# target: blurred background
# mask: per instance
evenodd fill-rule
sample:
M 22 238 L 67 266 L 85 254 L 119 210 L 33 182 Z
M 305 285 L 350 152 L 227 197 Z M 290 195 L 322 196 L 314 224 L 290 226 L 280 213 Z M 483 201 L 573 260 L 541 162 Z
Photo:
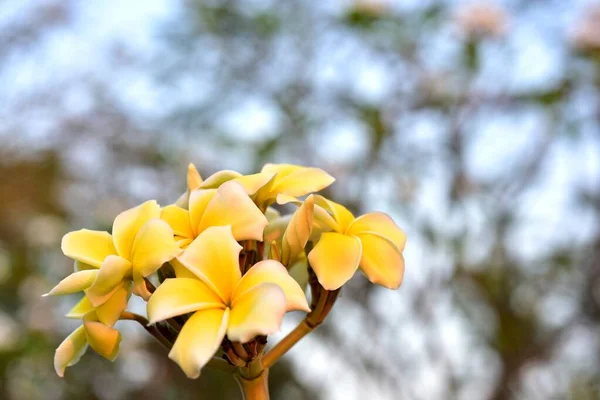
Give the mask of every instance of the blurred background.
M 61 379 L 55 375 L 52 360 L 55 348 L 78 323 L 61 317 L 77 299 L 39 297 L 71 271 L 72 264 L 59 250 L 61 235 L 76 228 L 110 229 L 113 218 L 122 210 L 154 197 L 162 204 L 173 202 L 184 189 L 186 164 L 193 161 L 205 177 L 222 168 L 251 173 L 267 162 L 290 162 L 323 167 L 338 179 L 325 193 L 358 213 L 377 210 L 388 212 L 408 234 L 405 281 L 399 291 L 386 290 L 357 275 L 345 288 L 331 318 L 271 370 L 272 399 L 599 399 L 600 391 L 600 4 L 589 1 L 511 0 L 497 2 L 348 0 L 315 1 L 235 0 L 148 0 L 142 1 L 0 0 L 0 400 L 101 399 L 240 399 L 234 380 L 218 372 L 205 371 L 198 381 L 189 381 L 140 326 L 119 322 L 124 338 L 120 357 L 112 364 L 90 351 Z M 287 316 L 282 331 L 289 331 L 301 316 Z M 143 312 L 142 305 L 132 300 L 131 308 Z

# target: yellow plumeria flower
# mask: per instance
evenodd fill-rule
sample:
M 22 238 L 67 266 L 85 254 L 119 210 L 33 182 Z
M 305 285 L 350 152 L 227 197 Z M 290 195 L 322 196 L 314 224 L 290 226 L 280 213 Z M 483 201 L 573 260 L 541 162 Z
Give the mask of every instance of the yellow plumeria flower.
M 232 341 L 248 342 L 258 335 L 267 335 L 278 331 L 285 312 L 293 310 L 310 311 L 303 291 L 289 275 L 283 265 L 273 260 L 258 261 L 243 277 L 240 271 L 238 258 L 242 247 L 236 242 L 230 226 L 220 227 L 211 227 L 203 231 L 178 259 L 190 271 L 190 278 L 166 279 L 149 299 L 147 311 L 151 323 L 186 314 L 193 313 L 184 325 L 169 355 L 171 359 L 178 363 L 189 378 L 197 378 L 202 368 L 218 350 L 225 335 Z
M 315 247 L 308 255 L 308 259 L 322 286 L 328 290 L 336 290 L 349 280 L 359 267 L 371 282 L 392 289 L 397 289 L 401 284 L 404 272 L 404 259 L 402 253 L 406 240 L 405 234 L 393 221 L 389 216 L 380 212 L 374 212 L 355 218 L 351 212 L 343 206 L 320 196 L 315 196 L 315 207 L 314 214 L 316 230 L 323 231 Z
M 334 178 L 321 169 L 290 164 L 265 164 L 260 173 L 275 174 L 274 178 L 267 183 L 256 192 L 254 196 L 254 200 L 261 209 L 266 209 L 267 206 L 273 203 L 279 194 L 296 197 L 300 197 L 310 193 L 319 191 L 332 184 L 336 180 Z
M 181 251 L 174 240 L 172 227 L 160 218 L 161 209 L 153 199 L 120 214 L 114 220 L 112 233 L 84 229 L 68 233 L 63 237 L 61 248 L 65 255 L 79 262 L 79 270 L 63 280 L 47 294 L 64 294 L 84 291 L 94 307 L 102 305 L 117 291 L 129 282 L 134 281 L 134 293 L 146 299 L 150 296 L 143 279 L 154 273 L 164 263 L 179 255 Z
M 69 318 L 83 319 L 83 324 L 70 335 L 60 344 L 55 353 L 54 364 L 57 374 L 63 378 L 66 367 L 76 364 L 89 346 L 102 356 L 112 361 L 118 354 L 121 337 L 120 332 L 112 327 L 116 322 L 126 306 L 129 293 L 124 287 L 114 293 L 108 301 L 99 307 L 94 307 L 86 296 L 65 316 Z
M 212 226 L 231 226 L 234 237 L 237 241 L 246 240 L 262 240 L 264 228 L 268 225 L 267 219 L 250 198 L 239 182 L 235 181 L 227 181 L 215 189 L 205 189 L 197 188 L 191 192 L 189 200 L 189 211 L 174 205 L 167 206 L 163 210 L 161 216 L 173 229 L 177 245 L 184 249 L 188 247 L 203 231 Z M 171 262 L 177 276 L 187 276 L 187 272 L 176 259 Z

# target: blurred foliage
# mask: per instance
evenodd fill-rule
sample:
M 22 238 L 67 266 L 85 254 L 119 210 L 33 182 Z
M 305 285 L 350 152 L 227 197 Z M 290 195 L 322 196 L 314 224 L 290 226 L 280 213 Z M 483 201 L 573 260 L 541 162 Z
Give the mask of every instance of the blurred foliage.
M 90 23 L 89 16 L 99 8 L 77 1 L 0 2 L 0 80 L 4 87 L 0 100 L 0 399 L 153 399 L 240 398 L 231 378 L 207 370 L 198 381 L 189 381 L 140 328 L 125 326 L 123 352 L 113 364 L 89 352 L 61 381 L 52 371 L 53 350 L 72 328 L 60 318 L 72 303 L 39 297 L 72 268 L 59 251 L 61 235 L 74 228 L 108 229 L 116 213 L 151 197 L 166 205 L 183 190 L 185 165 L 193 160 L 205 176 L 218 169 L 255 170 L 268 161 L 294 162 L 321 166 L 339 179 L 327 194 L 359 213 L 379 208 L 391 214 L 408 232 L 406 283 L 398 293 L 369 285 L 359 277 L 350 282 L 330 320 L 270 372 L 273 399 L 385 398 L 540 399 L 554 398 L 591 399 L 600 397 L 600 137 L 599 133 L 600 45 L 600 24 L 578 22 L 594 14 L 560 2 L 506 1 L 506 9 L 438 1 L 413 6 L 369 0 L 353 2 L 185 1 L 169 3 L 167 15 L 154 21 L 146 45 L 137 44 L 135 34 L 112 35 L 113 26 Z M 106 8 L 110 20 L 143 5 Z

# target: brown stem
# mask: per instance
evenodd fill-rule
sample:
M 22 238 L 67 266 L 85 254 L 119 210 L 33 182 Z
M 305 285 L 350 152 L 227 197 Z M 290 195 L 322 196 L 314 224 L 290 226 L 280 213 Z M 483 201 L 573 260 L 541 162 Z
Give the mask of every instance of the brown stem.
M 251 378 L 247 378 L 240 375 L 236 373 L 234 376 L 242 392 L 244 400 L 269 400 L 268 379 L 268 370 L 264 369 L 258 376 Z
M 170 350 L 172 347 L 172 343 L 168 339 L 163 336 L 155 325 L 149 326 L 149 321 L 144 317 L 140 315 L 126 311 L 121 313 L 120 320 L 130 320 L 138 322 L 143 328 L 162 344 L 166 349 Z

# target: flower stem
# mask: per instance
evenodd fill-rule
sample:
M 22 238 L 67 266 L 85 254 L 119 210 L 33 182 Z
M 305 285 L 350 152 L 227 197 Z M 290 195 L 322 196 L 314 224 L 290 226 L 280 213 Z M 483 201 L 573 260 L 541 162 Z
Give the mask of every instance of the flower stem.
M 243 395 L 243 400 L 269 400 L 268 379 L 268 370 L 264 369 L 258 376 L 251 378 L 246 378 L 239 374 L 235 374 L 234 376 L 238 384 Z
M 172 347 L 172 343 L 166 338 L 162 334 L 155 325 L 149 326 L 149 321 L 144 317 L 140 315 L 126 311 L 121 313 L 120 320 L 130 320 L 138 322 L 139 324 L 143 326 L 145 330 L 149 333 L 167 349 L 170 350 Z
M 309 325 L 305 319 L 292 331 L 283 339 L 279 342 L 267 353 L 262 357 L 262 363 L 264 368 L 269 368 L 281 357 L 295 345 L 300 340 L 315 328 Z

